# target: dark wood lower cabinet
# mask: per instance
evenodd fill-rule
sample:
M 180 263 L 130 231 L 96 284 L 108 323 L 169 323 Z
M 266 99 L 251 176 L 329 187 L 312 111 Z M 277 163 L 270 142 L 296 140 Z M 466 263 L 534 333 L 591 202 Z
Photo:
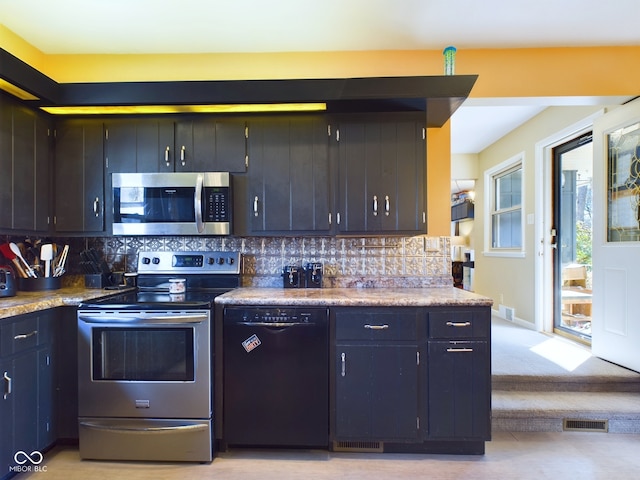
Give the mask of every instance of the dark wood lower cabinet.
M 0 326 L 0 373 L 2 384 L 0 400 L 0 478 L 14 474 L 17 463 L 14 457 L 19 451 L 31 455 L 36 451 L 41 452 L 53 444 L 56 438 L 54 415 L 55 405 L 55 383 L 53 350 L 55 313 L 51 311 L 22 315 L 10 320 L 3 320 Z
M 417 441 L 419 436 L 418 375 L 418 366 L 416 360 L 417 347 L 412 345 L 376 345 L 368 346 L 339 344 L 336 349 L 337 371 L 335 390 L 335 438 L 343 440 L 361 440 L 376 439 L 382 441 Z
M 491 438 L 490 307 L 430 308 L 403 308 L 377 307 L 373 308 L 335 308 L 331 315 L 334 338 L 332 353 L 334 359 L 331 411 L 331 444 L 335 450 L 484 454 L 484 442 Z
M 487 413 L 490 409 L 490 395 L 486 395 L 488 390 L 486 371 L 490 368 L 487 341 L 429 341 L 429 437 L 444 439 L 486 439 L 490 434 L 490 417 Z

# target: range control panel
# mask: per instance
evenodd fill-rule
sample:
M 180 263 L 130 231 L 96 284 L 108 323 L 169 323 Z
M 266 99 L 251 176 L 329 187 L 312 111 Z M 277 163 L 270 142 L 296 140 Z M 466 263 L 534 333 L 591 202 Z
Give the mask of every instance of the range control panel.
M 140 252 L 138 258 L 138 273 L 173 274 L 191 274 L 195 273 L 214 274 L 239 274 L 241 270 L 241 254 L 238 252 L 199 251 L 177 252 L 166 252 L 152 251 L 150 252 Z

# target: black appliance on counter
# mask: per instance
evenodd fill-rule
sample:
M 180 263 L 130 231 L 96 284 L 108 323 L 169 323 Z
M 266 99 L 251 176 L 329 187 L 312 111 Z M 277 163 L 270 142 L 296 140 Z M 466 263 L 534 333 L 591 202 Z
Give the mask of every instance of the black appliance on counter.
M 214 297 L 240 286 L 241 256 L 236 252 L 192 252 L 140 252 L 138 262 L 137 290 L 80 305 L 78 309 L 79 447 L 80 457 L 86 459 L 177 461 L 212 461 L 215 449 L 213 407 L 213 374 L 214 368 L 213 333 Z M 185 279 L 186 291 L 176 294 L 170 292 L 170 285 L 175 278 Z
M 228 306 L 224 309 L 223 332 L 223 361 L 224 377 L 223 400 L 223 439 L 226 446 L 268 446 L 328 448 L 329 431 L 328 356 L 328 309 L 315 307 L 240 307 Z
M 282 275 L 284 288 L 322 288 L 323 268 L 322 263 L 316 262 L 308 262 L 304 268 L 296 265 L 288 265 L 284 267 Z
M 13 271 L 10 267 L 0 266 L 0 297 L 8 297 L 16 295 L 16 278 Z

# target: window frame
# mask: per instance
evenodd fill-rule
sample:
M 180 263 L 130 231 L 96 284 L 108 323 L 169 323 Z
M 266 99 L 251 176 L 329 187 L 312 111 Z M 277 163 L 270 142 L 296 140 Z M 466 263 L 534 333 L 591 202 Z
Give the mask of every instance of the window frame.
M 512 157 L 489 169 L 484 172 L 484 205 L 486 214 L 484 216 L 484 249 L 483 254 L 486 256 L 523 258 L 525 254 L 525 153 L 522 152 Z M 493 217 L 501 211 L 495 210 L 495 201 L 496 193 L 495 188 L 496 180 L 504 174 L 521 169 L 521 199 L 519 208 L 510 207 L 504 211 L 520 211 L 520 231 L 521 245 L 517 247 L 506 248 L 493 246 Z

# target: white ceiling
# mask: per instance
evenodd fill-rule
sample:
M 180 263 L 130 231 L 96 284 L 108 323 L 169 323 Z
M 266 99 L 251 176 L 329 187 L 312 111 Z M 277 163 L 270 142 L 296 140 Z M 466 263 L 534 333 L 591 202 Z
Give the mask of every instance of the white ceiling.
M 270 52 L 312 51 L 441 49 L 454 44 L 458 49 L 519 47 L 640 45 L 640 0 L 538 0 L 534 1 L 492 0 L 160 0 L 0 0 L 0 23 L 43 52 L 49 54 Z M 491 104 L 473 103 L 470 98 L 452 117 L 452 153 L 477 153 L 548 106 L 562 99 L 541 100 L 513 99 L 506 104 L 493 100 Z

